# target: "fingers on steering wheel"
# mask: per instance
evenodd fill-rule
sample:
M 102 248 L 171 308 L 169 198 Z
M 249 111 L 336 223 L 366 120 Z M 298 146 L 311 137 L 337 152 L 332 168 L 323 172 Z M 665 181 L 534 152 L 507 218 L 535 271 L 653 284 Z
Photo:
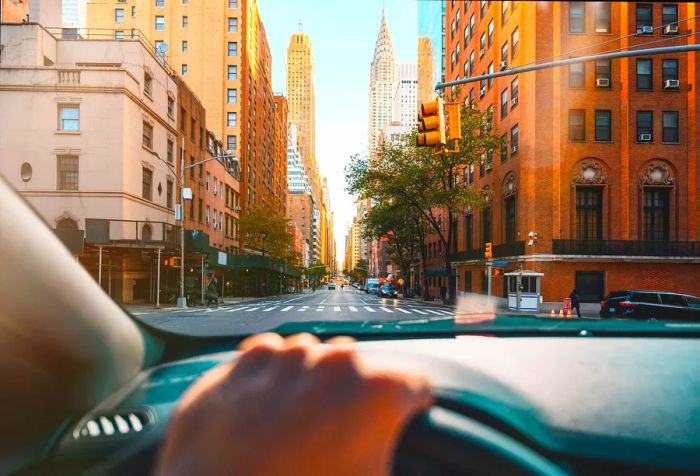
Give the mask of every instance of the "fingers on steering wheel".
M 399 374 L 391 372 L 373 372 L 366 376 L 369 391 L 376 393 L 380 399 L 386 399 L 390 402 L 394 402 L 394 405 L 399 405 L 401 412 L 410 415 L 414 414 L 426 409 L 431 405 L 433 398 L 430 385 L 427 379 L 419 375 L 403 374 Z

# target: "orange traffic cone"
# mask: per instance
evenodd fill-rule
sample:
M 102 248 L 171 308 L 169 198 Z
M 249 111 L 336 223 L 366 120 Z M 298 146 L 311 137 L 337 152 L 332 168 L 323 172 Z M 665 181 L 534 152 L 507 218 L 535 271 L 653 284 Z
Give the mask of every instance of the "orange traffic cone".
M 554 318 L 556 317 L 554 308 L 551 309 L 550 318 Z
M 567 310 L 566 318 L 569 319 L 572 317 L 570 308 L 569 310 Z
M 559 318 L 563 318 L 562 319 L 564 318 L 563 308 L 559 310 Z

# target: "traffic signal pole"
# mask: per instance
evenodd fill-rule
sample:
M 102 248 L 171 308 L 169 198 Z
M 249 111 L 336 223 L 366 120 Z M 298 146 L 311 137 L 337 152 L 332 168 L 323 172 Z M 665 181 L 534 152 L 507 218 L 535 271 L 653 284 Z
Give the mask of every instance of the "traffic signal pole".
M 689 44 L 689 45 L 649 48 L 626 51 L 588 55 L 550 62 L 515 68 L 505 70 L 488 74 L 439 83 L 435 86 L 435 90 L 441 90 L 448 87 L 480 81 L 504 76 L 508 76 L 527 72 L 579 63 L 604 59 L 610 59 L 639 56 L 644 56 L 673 53 L 678 53 L 694 51 L 700 51 L 700 44 Z

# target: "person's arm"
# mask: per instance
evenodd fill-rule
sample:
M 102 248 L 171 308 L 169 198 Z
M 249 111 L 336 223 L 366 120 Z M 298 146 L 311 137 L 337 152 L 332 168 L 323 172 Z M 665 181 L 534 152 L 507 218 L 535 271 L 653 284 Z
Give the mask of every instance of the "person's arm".
M 301 334 L 284 339 L 277 334 L 262 334 L 248 339 L 241 344 L 242 354 L 237 362 L 220 365 L 206 374 L 186 393 L 173 416 L 159 460 L 156 475 L 269 475 L 292 474 L 315 475 L 353 474 L 370 476 L 388 474 L 401 431 L 413 416 L 428 407 L 431 401 L 430 387 L 424 377 L 369 370 L 362 365 L 349 345 L 321 345 L 313 335 Z M 349 340 L 341 339 L 331 343 L 348 344 Z

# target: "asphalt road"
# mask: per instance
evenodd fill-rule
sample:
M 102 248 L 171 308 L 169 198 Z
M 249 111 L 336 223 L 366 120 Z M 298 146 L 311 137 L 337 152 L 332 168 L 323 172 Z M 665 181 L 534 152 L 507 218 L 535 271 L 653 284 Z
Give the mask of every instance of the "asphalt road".
M 198 308 L 165 310 L 133 313 L 137 318 L 155 326 L 176 332 L 199 335 L 251 334 L 272 329 L 286 322 L 338 321 L 394 320 L 451 316 L 454 312 L 446 307 L 421 303 L 413 300 L 379 298 L 375 295 L 358 291 L 350 286 L 341 290 L 339 286 L 335 291 L 324 289 L 302 294 L 292 294 L 233 304 L 229 304 L 210 309 Z

